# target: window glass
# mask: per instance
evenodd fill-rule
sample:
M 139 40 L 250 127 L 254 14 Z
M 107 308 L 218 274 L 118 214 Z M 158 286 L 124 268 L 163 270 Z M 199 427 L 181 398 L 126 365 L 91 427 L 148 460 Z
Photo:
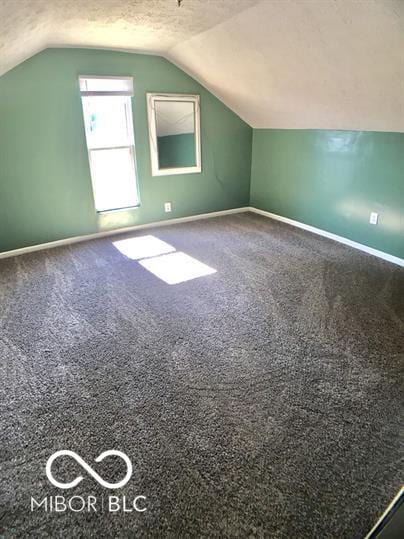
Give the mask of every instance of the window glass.
M 80 84 L 85 128 L 96 211 L 105 211 L 137 206 L 139 202 L 138 192 L 134 162 L 134 143 L 131 98 L 129 93 L 116 91 L 131 87 L 133 81 L 126 79 L 89 79 L 81 77 Z

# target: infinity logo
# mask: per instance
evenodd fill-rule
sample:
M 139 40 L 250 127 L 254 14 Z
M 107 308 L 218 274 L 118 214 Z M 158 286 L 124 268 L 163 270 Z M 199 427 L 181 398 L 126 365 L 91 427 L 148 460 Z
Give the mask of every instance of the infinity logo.
M 120 488 L 127 484 L 132 474 L 133 469 L 131 461 L 123 452 L 115 450 L 109 450 L 102 453 L 95 459 L 95 462 L 101 462 L 105 458 L 112 455 L 120 457 L 125 463 L 127 467 L 127 471 L 125 477 L 120 481 L 116 483 L 110 483 L 106 481 L 97 473 L 77 454 L 73 451 L 69 450 L 61 450 L 54 453 L 48 460 L 46 466 L 46 474 L 50 482 L 55 486 L 62 489 L 69 489 L 75 487 L 83 480 L 83 476 L 79 476 L 69 483 L 63 483 L 58 481 L 53 477 L 51 469 L 53 463 L 59 456 L 70 456 L 84 468 L 88 474 L 92 476 L 99 484 L 108 489 L 115 489 Z

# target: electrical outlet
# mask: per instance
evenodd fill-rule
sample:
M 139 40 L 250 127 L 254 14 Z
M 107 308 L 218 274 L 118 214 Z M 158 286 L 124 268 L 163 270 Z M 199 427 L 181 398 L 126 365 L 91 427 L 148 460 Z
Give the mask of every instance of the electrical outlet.
M 170 212 L 172 211 L 171 202 L 165 202 L 164 207 L 165 212 Z
M 378 221 L 378 213 L 375 212 L 371 212 L 369 222 L 371 223 L 369 224 L 377 225 Z

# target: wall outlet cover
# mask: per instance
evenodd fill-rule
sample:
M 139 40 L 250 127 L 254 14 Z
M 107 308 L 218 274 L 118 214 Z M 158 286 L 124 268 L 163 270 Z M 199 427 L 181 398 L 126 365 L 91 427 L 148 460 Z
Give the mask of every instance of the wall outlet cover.
M 170 212 L 172 211 L 171 202 L 165 202 L 164 207 L 165 212 Z
M 378 222 L 378 213 L 374 212 L 371 212 L 369 221 L 370 223 L 371 224 L 376 225 Z

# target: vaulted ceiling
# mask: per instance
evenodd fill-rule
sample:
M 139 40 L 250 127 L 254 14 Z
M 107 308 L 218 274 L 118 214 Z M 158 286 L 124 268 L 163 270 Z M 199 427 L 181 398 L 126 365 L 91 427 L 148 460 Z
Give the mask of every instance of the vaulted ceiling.
M 404 0 L 182 0 L 181 7 L 177 7 L 177 0 L 0 0 L 0 75 L 42 49 L 51 46 L 79 46 L 113 48 L 130 51 L 144 51 L 163 55 L 193 76 L 216 95 L 253 127 L 350 129 L 404 132 Z

